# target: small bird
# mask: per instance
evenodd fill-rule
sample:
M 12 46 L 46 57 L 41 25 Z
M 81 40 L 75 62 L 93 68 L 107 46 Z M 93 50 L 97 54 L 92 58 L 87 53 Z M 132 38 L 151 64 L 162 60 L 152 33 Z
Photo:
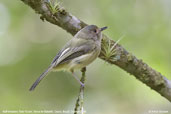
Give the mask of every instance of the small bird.
M 74 70 L 79 69 L 81 69 L 85 67 L 91 63 L 99 56 L 101 49 L 101 43 L 102 35 L 101 31 L 102 31 L 108 28 L 106 27 L 99 28 L 95 25 L 88 25 L 76 33 L 76 35 L 64 46 L 54 58 L 47 70 L 41 74 L 39 78 L 35 81 L 29 90 L 32 91 L 35 89 L 35 88 L 46 75 L 51 71 L 61 71 L 59 70 L 69 71 L 73 74 L 74 78 L 83 86 L 85 85 L 74 75 Z

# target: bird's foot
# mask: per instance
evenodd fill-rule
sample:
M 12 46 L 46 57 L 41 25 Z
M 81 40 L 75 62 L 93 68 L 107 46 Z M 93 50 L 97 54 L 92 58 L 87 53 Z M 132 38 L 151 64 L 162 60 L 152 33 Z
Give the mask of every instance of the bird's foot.
M 84 84 L 80 81 L 81 88 L 82 87 L 84 87 L 86 85 Z

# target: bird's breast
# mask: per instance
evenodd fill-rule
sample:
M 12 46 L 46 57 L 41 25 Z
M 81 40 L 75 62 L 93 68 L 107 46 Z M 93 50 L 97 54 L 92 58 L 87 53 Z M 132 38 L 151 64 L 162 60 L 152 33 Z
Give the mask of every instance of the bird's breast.
M 96 51 L 94 50 L 93 52 L 86 54 L 83 55 L 76 58 L 69 62 L 68 67 L 70 69 L 80 69 L 87 66 L 88 65 L 94 61 L 98 56 L 100 52 L 99 53 L 97 49 Z

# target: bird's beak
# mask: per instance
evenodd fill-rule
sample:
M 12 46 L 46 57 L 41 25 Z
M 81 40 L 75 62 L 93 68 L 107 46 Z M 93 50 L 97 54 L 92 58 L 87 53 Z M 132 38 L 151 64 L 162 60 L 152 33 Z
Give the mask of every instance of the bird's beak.
M 106 27 L 108 26 L 100 28 L 100 31 L 102 31 L 108 28 Z

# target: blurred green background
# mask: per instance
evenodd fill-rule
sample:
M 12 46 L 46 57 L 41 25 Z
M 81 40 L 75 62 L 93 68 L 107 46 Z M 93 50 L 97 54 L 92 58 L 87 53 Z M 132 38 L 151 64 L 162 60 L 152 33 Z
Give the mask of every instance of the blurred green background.
M 37 77 L 46 69 L 56 54 L 60 49 L 72 36 L 64 30 L 47 22 L 42 22 L 37 14 L 29 7 L 24 4 L 19 0 L 0 0 L 0 93 L 0 111 L 5 110 L 73 110 L 79 89 L 79 85 L 75 79 L 69 73 L 63 72 L 54 72 L 49 74 L 39 85 L 34 92 L 29 92 L 28 90 Z M 61 0 L 63 7 L 77 17 L 89 24 L 95 24 L 100 27 L 104 26 L 108 26 L 108 28 L 104 33 L 106 34 L 114 40 L 118 40 L 121 36 L 125 38 L 121 40 L 120 44 L 137 57 L 141 59 L 168 78 L 171 79 L 171 14 L 171 0 Z M 85 104 L 84 104 L 87 114 L 147 114 L 151 111 L 168 111 L 168 114 L 171 113 L 171 105 L 168 100 L 162 97 L 157 93 L 121 69 L 114 65 L 110 65 L 99 59 L 98 59 L 87 67 L 87 76 L 85 92 Z M 79 71 L 75 74 L 80 75 Z

